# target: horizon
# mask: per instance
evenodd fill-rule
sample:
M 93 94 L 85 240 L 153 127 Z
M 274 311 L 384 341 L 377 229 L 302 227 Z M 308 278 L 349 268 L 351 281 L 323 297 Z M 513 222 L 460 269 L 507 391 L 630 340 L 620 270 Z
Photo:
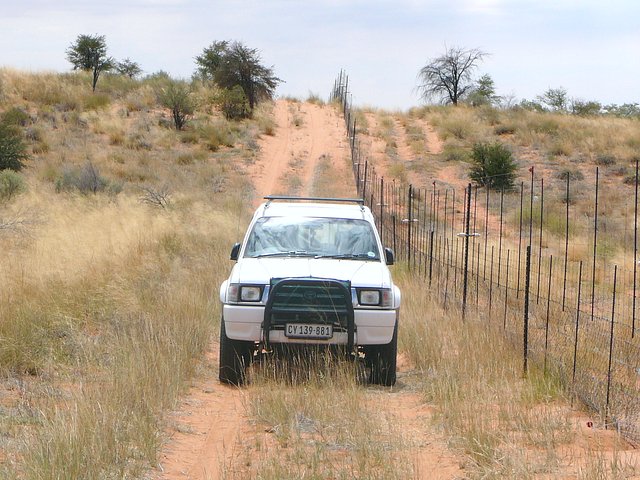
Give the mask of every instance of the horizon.
M 5 34 L 0 39 L 0 66 L 25 71 L 49 71 L 61 73 L 72 71 L 65 52 L 80 34 L 105 35 L 109 55 L 121 60 L 127 57 L 141 65 L 144 76 L 163 70 L 175 78 L 190 78 L 196 68 L 194 58 L 215 40 L 236 40 L 259 51 L 264 65 L 274 67 L 275 74 L 284 80 L 275 93 L 281 97 L 307 98 L 312 93 L 326 99 L 341 69 L 349 75 L 354 105 L 400 110 L 423 105 L 417 91 L 419 69 L 449 47 L 478 48 L 489 54 L 478 66 L 474 78 L 488 73 L 495 82 L 497 96 L 533 100 L 550 88 L 565 88 L 568 98 L 611 104 L 639 103 L 636 79 L 640 77 L 640 58 L 636 52 L 640 39 L 636 21 L 640 16 L 640 2 L 617 0 L 605 6 L 594 0 L 542 0 L 460 0 L 452 2 L 441 0 L 382 0 L 368 3 L 363 0 L 311 0 L 302 5 L 292 0 L 246 1 L 240 6 L 233 1 L 177 0 L 114 0 L 107 5 L 87 4 L 79 0 L 26 0 L 18 4 L 7 4 L 0 25 Z

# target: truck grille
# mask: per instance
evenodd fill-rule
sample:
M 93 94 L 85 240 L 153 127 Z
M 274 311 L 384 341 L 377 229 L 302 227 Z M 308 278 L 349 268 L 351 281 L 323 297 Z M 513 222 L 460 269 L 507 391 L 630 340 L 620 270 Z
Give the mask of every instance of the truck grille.
M 348 323 L 349 308 L 351 305 L 350 288 L 342 282 L 319 280 L 281 280 L 271 290 L 271 326 L 295 322 L 325 324 L 331 324 L 340 329 L 340 327 L 346 328 Z

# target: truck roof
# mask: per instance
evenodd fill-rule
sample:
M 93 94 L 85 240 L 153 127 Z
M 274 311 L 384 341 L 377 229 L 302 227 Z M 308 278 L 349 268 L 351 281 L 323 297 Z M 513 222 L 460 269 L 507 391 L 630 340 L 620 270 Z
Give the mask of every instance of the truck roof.
M 371 212 L 368 207 L 353 203 L 330 203 L 302 202 L 281 202 L 265 202 L 256 210 L 256 216 L 261 217 L 294 216 L 304 216 L 328 218 L 362 219 L 372 222 L 373 218 Z

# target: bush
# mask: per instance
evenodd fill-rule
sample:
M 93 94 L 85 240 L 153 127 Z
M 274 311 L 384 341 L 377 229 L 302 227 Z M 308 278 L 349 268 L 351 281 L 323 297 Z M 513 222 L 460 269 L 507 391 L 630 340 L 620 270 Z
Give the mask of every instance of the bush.
M 235 139 L 233 133 L 226 122 L 220 120 L 219 122 L 203 125 L 199 127 L 198 132 L 201 138 L 205 144 L 208 150 L 215 152 L 222 146 L 233 147 L 235 142 Z
M 118 184 L 112 183 L 102 177 L 98 169 L 94 166 L 92 162 L 88 161 L 81 169 L 64 168 L 62 176 L 57 179 L 56 184 L 56 191 L 58 192 L 77 190 L 83 194 L 96 193 L 107 190 L 111 193 L 117 194 L 122 190 L 122 186 Z
M 584 180 L 584 174 L 579 169 L 574 169 L 564 168 L 555 173 L 555 177 L 559 180 L 563 180 L 566 182 L 568 176 L 570 181 L 580 181 Z
M 7 125 L 22 126 L 22 127 L 26 126 L 30 123 L 31 119 L 29 115 L 23 110 L 17 107 L 13 107 L 2 114 L 1 122 Z
M 517 163 L 513 160 L 511 151 L 501 143 L 498 142 L 494 143 L 477 143 L 473 146 L 472 157 L 473 165 L 469 174 L 470 178 L 479 184 L 497 190 L 509 190 L 513 188 L 516 177 Z
M 92 110 L 96 111 L 108 107 L 111 101 L 110 97 L 105 94 L 94 94 L 84 99 L 84 106 L 86 110 Z
M 494 127 L 494 133 L 497 135 L 507 135 L 514 134 L 516 130 L 516 129 L 515 125 L 503 124 L 499 124 Z
M 176 130 L 182 130 L 187 120 L 194 113 L 194 105 L 191 97 L 191 93 L 189 87 L 185 82 L 175 81 L 171 80 L 159 93 L 159 100 L 162 105 L 171 110 L 174 124 Z
M 468 150 L 464 147 L 456 144 L 446 143 L 444 146 L 442 153 L 442 158 L 446 161 L 455 161 L 466 162 L 469 158 L 469 154 Z
M 598 154 L 595 159 L 595 161 L 596 165 L 601 166 L 607 166 L 614 165 L 616 162 L 616 158 L 614 155 L 608 154 Z
M 7 169 L 0 171 L 0 201 L 7 201 L 16 195 L 25 191 L 26 187 L 24 180 L 20 174 L 12 170 Z
M 18 171 L 24 167 L 22 161 L 28 158 L 26 151 L 26 147 L 19 131 L 14 126 L 0 123 L 0 170 L 8 169 Z
M 231 120 L 241 119 L 250 117 L 252 113 L 246 96 L 242 88 L 238 84 L 232 88 L 222 90 L 218 97 L 216 102 L 226 119 Z

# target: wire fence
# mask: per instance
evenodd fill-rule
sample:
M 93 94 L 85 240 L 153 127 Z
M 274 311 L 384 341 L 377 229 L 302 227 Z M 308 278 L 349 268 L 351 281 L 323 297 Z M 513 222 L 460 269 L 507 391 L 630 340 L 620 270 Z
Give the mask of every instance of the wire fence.
M 600 172 L 596 169 L 589 211 L 579 210 L 575 198 L 581 194 L 581 205 L 585 204 L 585 191 L 573 187 L 570 173 L 560 182 L 546 182 L 530 167 L 530 181 L 520 183 L 514 191 L 494 191 L 472 184 L 456 189 L 435 180 L 421 187 L 388 180 L 378 175 L 358 137 L 358 126 L 351 106 L 347 74 L 340 72 L 329 99 L 340 103 L 345 120 L 357 192 L 373 212 L 384 243 L 394 249 L 397 259 L 405 262 L 410 270 L 438 294 L 444 304 L 460 303 L 463 316 L 472 308 L 479 312 L 488 324 L 500 329 L 523 351 L 523 370 L 526 375 L 529 361 L 536 362 L 547 371 L 555 371 L 563 378 L 573 394 L 599 413 L 607 426 L 616 428 L 631 441 L 640 442 L 640 328 L 637 317 L 638 161 L 630 184 L 636 194 L 617 196 L 618 210 L 629 213 L 623 230 L 613 228 L 607 221 L 611 206 L 601 206 Z M 612 244 L 632 257 L 621 268 L 611 261 Z

